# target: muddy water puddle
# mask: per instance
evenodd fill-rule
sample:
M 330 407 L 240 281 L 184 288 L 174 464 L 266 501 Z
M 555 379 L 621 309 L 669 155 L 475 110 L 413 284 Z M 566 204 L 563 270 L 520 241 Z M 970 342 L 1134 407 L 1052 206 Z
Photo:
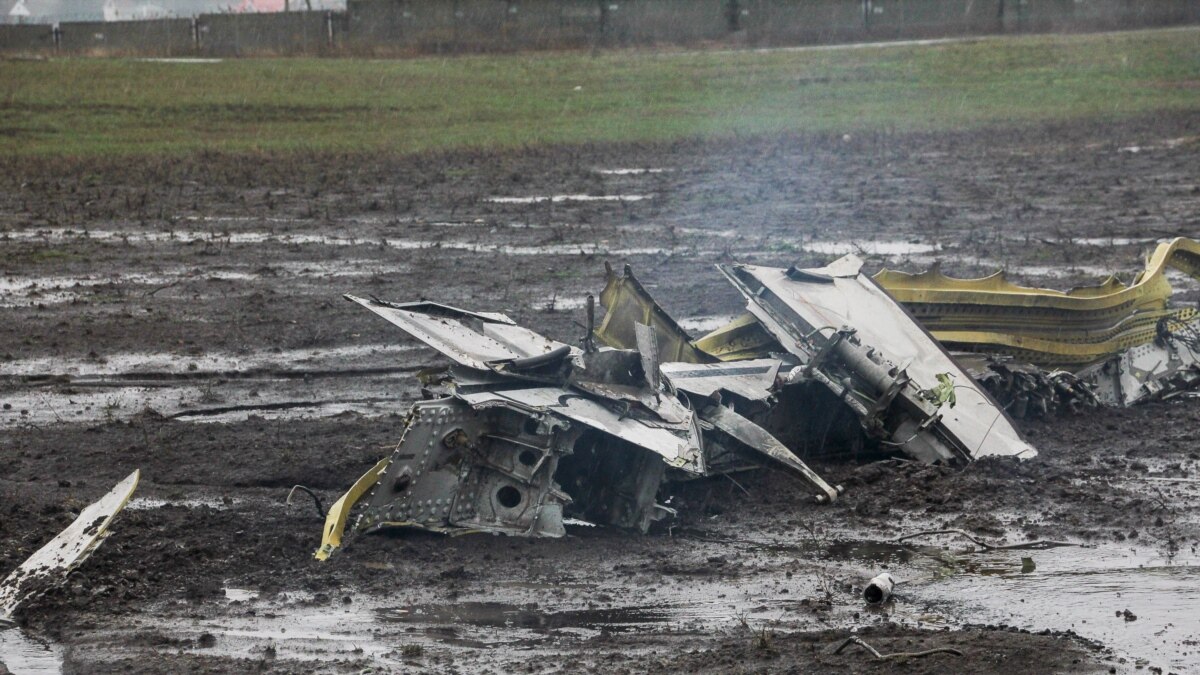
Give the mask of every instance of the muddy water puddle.
M 969 624 L 1001 624 L 1034 630 L 1072 631 L 1108 645 L 1131 666 L 1138 663 L 1186 673 L 1200 666 L 1200 657 L 1191 643 L 1200 632 L 1200 616 L 1191 610 L 1200 599 L 1200 566 L 1194 553 L 1167 559 L 1146 548 L 1068 547 L 1045 550 L 981 551 L 962 546 L 963 540 L 949 539 L 928 544 L 851 540 L 823 543 L 706 541 L 707 550 L 722 550 L 731 561 L 748 564 L 747 573 L 733 576 L 671 575 L 633 586 L 615 575 L 562 584 L 521 578 L 464 584 L 449 602 L 437 587 L 406 586 L 399 604 L 396 596 L 358 595 L 315 601 L 311 594 L 260 595 L 254 588 L 227 587 L 223 603 L 209 606 L 205 619 L 181 619 L 167 607 L 161 616 L 145 615 L 136 622 L 206 647 L 195 652 L 257 659 L 268 651 L 280 659 L 313 660 L 368 658 L 380 665 L 400 666 L 416 653 L 428 658 L 451 658 L 464 650 L 503 654 L 551 654 L 567 640 L 586 640 L 605 633 L 709 634 L 743 625 L 786 631 L 858 626 L 886 619 L 923 627 L 954 627 Z M 865 579 L 885 568 L 899 581 L 894 602 L 869 613 L 859 598 L 835 587 L 832 608 L 816 616 L 809 603 L 831 579 Z
M 253 414 L 266 419 L 296 419 L 332 416 L 348 412 L 377 417 L 405 409 L 416 392 L 412 363 L 419 348 L 413 345 L 363 345 L 319 350 L 295 350 L 241 354 L 219 353 L 184 355 L 165 353 L 119 353 L 91 359 L 37 358 L 7 362 L 0 383 L 7 385 L 0 392 L 0 427 L 39 426 L 66 423 L 94 423 L 128 419 L 147 412 L 193 422 L 224 422 L 244 420 Z
M 577 609 L 546 611 L 534 606 L 521 606 L 498 602 L 468 602 L 451 605 L 430 604 L 378 609 L 375 615 L 383 622 L 428 625 L 441 625 L 542 630 L 554 630 L 574 628 L 614 632 L 633 630 L 641 626 L 678 621 L 682 614 L 689 613 L 685 607 L 668 605 Z
M 1030 629 L 1072 630 L 1084 637 L 1100 641 L 1135 662 L 1141 659 L 1170 671 L 1193 672 L 1200 667 L 1200 652 L 1194 643 L 1200 634 L 1200 614 L 1195 611 L 1200 595 L 1200 561 L 1193 552 L 1173 558 L 1160 557 L 1144 549 L 1095 548 L 1065 548 L 1048 551 L 988 553 L 976 570 L 929 580 L 915 580 L 899 590 L 904 596 L 938 605 L 949 605 L 959 619 L 976 623 L 1004 623 Z
M 57 675 L 63 672 L 63 651 L 61 647 L 53 643 L 29 635 L 18 628 L 0 628 L 0 665 L 4 666 L 14 675 Z

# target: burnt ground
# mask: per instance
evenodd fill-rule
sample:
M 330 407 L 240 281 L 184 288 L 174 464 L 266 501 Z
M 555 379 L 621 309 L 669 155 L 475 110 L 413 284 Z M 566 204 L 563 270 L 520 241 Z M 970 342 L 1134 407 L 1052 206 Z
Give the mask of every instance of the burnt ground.
M 562 541 L 412 534 L 360 537 L 330 564 L 311 560 L 322 525 L 310 503 L 282 503 L 293 484 L 309 485 L 329 503 L 395 443 L 406 403 L 416 396 L 412 370 L 436 360 L 377 317 L 339 298 L 342 292 L 500 310 L 557 339 L 576 340 L 582 295 L 602 287 L 602 262 L 628 263 L 670 311 L 700 330 L 740 311 L 739 298 L 711 267 L 715 262 L 820 263 L 854 249 L 874 268 L 923 269 L 937 260 L 950 274 L 981 274 L 1003 265 L 1016 278 L 1062 288 L 1111 272 L 1134 272 L 1155 237 L 1200 234 L 1200 119 L 1182 115 L 956 133 L 796 136 L 414 156 L 202 157 L 155 160 L 0 160 L 0 306 L 0 515 L 0 571 L 13 568 L 134 467 L 144 473 L 137 500 L 120 516 L 108 541 L 63 585 L 17 613 L 25 636 L 52 644 L 69 672 L 357 672 L 363 670 L 685 672 L 1103 672 L 1144 667 L 1181 672 L 1198 664 L 1192 624 L 1158 596 L 1116 596 L 1101 612 L 1053 600 L 1031 613 L 1004 594 L 1081 583 L 1073 573 L 1118 555 L 1126 572 L 1143 564 L 1172 565 L 1161 591 L 1190 583 L 1200 530 L 1194 506 L 1200 400 L 1187 399 L 1021 424 L 1042 455 L 1027 462 L 986 460 L 960 471 L 903 462 L 815 462 L 813 467 L 847 488 L 839 503 L 823 507 L 801 500 L 788 478 L 765 472 L 675 486 L 676 523 L 645 536 L 579 527 Z M 890 544 L 897 535 L 943 527 L 961 528 L 991 542 L 1061 539 L 1087 547 L 1001 557 L 953 536 Z M 878 662 L 860 647 L 832 653 L 852 628 L 883 652 L 955 647 L 964 653 Z M 865 580 L 886 567 L 903 581 L 895 604 L 869 611 L 858 597 Z M 624 196 L 623 200 L 496 202 L 489 197 Z

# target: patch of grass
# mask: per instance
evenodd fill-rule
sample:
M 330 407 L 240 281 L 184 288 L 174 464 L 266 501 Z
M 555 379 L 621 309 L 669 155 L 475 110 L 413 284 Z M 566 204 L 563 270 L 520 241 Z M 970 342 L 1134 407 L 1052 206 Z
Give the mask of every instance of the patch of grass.
M 151 155 L 190 153 L 209 149 L 235 152 L 346 151 L 416 151 L 465 147 L 509 147 L 559 142 L 667 139 L 793 131 L 835 132 L 962 129 L 991 124 L 1086 118 L 1120 118 L 1160 111 L 1200 109 L 1200 29 L 1099 35 L 1005 37 L 942 45 L 757 52 L 620 52 L 599 54 L 536 54 L 374 61 L 339 59 L 252 59 L 203 64 L 78 59 L 5 63 L 0 89 L 0 152 L 18 155 Z

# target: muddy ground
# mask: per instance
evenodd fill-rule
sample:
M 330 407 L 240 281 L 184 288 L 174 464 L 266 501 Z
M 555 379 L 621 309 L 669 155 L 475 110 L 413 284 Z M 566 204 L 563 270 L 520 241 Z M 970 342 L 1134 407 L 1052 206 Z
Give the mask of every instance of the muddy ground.
M 19 611 L 20 631 L 0 632 L 0 660 L 15 672 L 269 671 L 602 672 L 1185 672 L 1200 668 L 1196 552 L 1199 401 L 1192 398 L 1021 424 L 1042 455 L 1028 462 L 982 461 L 960 472 L 903 462 L 815 462 L 815 468 L 848 489 L 834 506 L 809 504 L 786 477 L 763 472 L 672 487 L 678 520 L 646 536 L 578 526 L 562 541 L 402 533 L 359 538 L 329 564 L 312 561 L 322 524 L 310 502 L 283 504 L 293 484 L 311 486 L 329 503 L 396 442 L 402 414 L 417 393 L 413 372 L 437 359 L 382 320 L 339 298 L 342 292 L 500 310 L 556 339 L 577 340 L 583 295 L 602 286 L 602 262 L 629 263 L 667 309 L 699 333 L 738 313 L 740 300 L 711 267 L 715 262 L 818 263 L 855 250 L 874 268 L 923 269 L 937 260 L 950 274 L 981 274 L 1004 266 L 1014 278 L 1062 288 L 1112 272 L 1130 276 L 1155 238 L 1200 232 L 1200 119 L 1183 115 L 961 133 L 803 136 L 396 157 L 225 157 L 121 161 L 0 160 L 0 515 L 0 573 L 13 567 L 70 521 L 74 512 L 138 467 L 143 484 L 102 548 L 62 587 Z M 1055 539 L 1083 545 L 1039 551 L 987 551 L 953 535 L 892 543 L 898 535 L 949 526 L 995 543 Z M 896 603 L 871 611 L 858 598 L 865 580 L 886 568 L 902 581 Z M 859 646 L 833 653 L 852 629 L 883 653 L 953 647 L 963 652 L 880 662 Z M 1181 286 L 1180 303 L 1200 296 Z

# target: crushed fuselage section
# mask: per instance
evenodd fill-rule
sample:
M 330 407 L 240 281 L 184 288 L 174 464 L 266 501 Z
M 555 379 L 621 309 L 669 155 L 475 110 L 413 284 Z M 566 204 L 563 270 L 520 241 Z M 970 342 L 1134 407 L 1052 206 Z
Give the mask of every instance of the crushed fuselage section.
M 886 452 L 902 452 L 924 462 L 961 462 L 985 455 L 1031 456 L 1036 452 L 1021 440 L 1002 411 L 894 301 L 859 271 L 862 262 L 850 256 L 817 271 L 724 265 L 721 270 L 747 299 L 747 313 L 724 330 L 694 341 L 653 300 L 628 269 L 619 277 L 610 269 L 601 299 L 607 310 L 597 329 L 592 298 L 588 296 L 587 331 L 578 347 L 548 339 L 496 312 L 472 312 L 430 302 L 399 304 L 347 296 L 453 361 L 447 370 L 422 372 L 426 400 L 413 405 L 395 450 L 359 480 L 329 512 L 319 558 L 324 559 L 341 545 L 343 530 L 369 531 L 393 525 L 447 532 L 490 532 L 524 536 L 562 536 L 567 518 L 643 532 L 673 511 L 658 502 L 664 482 L 770 466 L 796 476 L 819 502 L 835 501 L 842 489 L 827 482 L 803 461 L 835 447 L 856 454 L 870 441 Z

